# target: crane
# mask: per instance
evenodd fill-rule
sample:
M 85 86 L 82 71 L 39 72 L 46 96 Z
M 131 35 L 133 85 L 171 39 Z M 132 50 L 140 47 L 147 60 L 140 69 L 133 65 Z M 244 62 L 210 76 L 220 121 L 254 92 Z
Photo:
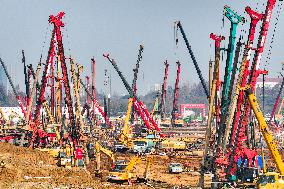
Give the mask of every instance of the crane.
M 277 145 L 274 140 L 272 135 L 266 122 L 256 97 L 253 93 L 251 89 L 247 89 L 246 92 L 248 99 L 250 105 L 254 113 L 259 125 L 259 129 L 262 134 L 271 153 L 273 159 L 276 165 L 277 169 L 279 173 L 273 172 L 269 172 L 265 173 L 259 177 L 258 182 L 258 187 L 259 189 L 263 188 L 270 189 L 275 188 L 279 189 L 284 187 L 284 181 L 282 177 L 283 175 L 284 177 L 284 164 L 278 149 Z
M 30 85 L 29 78 L 28 74 L 27 69 L 25 58 L 24 50 L 22 50 L 22 62 L 24 66 L 24 73 L 25 79 L 26 93 L 27 105 L 29 104 L 30 96 Z
M 79 80 L 82 86 L 87 94 L 88 95 L 89 95 L 91 99 L 94 106 L 95 107 L 96 107 L 102 116 L 103 117 L 105 118 L 105 122 L 111 127 L 109 128 L 113 128 L 113 127 L 110 121 L 109 120 L 108 116 L 106 116 L 104 111 L 102 107 L 98 101 L 93 96 L 89 91 L 87 87 L 81 79 L 79 77 Z
M 205 81 L 202 75 L 201 71 L 194 55 L 190 45 L 189 44 L 188 40 L 182 26 L 180 21 L 176 21 L 175 24 L 176 27 L 179 28 L 184 40 L 190 55 L 193 62 L 198 75 L 202 85 L 205 93 L 207 97 L 208 98 L 209 98 L 209 94 L 208 89 L 206 85 Z
M 160 129 L 157 124 L 153 119 L 152 117 L 145 106 L 138 98 L 136 95 L 135 96 L 132 88 L 131 88 L 129 84 L 126 80 L 122 73 L 119 69 L 114 59 L 109 58 L 109 54 L 104 54 L 103 56 L 108 59 L 108 60 L 113 66 L 119 75 L 121 79 L 129 94 L 134 97 L 133 99 L 134 107 L 138 112 L 143 121 L 149 130 L 152 130 L 151 123 L 152 125 L 156 131 L 160 131 Z
M 211 127 L 213 118 L 214 108 L 214 103 L 215 99 L 217 82 L 219 70 L 220 62 L 220 45 L 221 41 L 225 39 L 225 37 L 220 35 L 218 35 L 211 33 L 210 36 L 210 38 L 214 40 L 215 44 L 215 61 L 213 75 L 213 79 L 210 94 L 211 94 L 209 100 L 209 110 L 208 114 L 207 127 L 205 135 L 205 142 L 204 157 L 202 163 L 203 166 L 209 162 L 206 162 L 208 158 L 209 144 L 209 142 L 211 134 Z M 202 171 L 201 178 L 201 187 L 204 187 L 204 171 Z M 209 167 L 206 168 L 210 169 Z
M 165 105 L 166 95 L 167 87 L 166 83 L 168 78 L 168 71 L 169 65 L 167 60 L 164 62 L 165 66 L 164 75 L 162 87 L 161 100 L 159 106 L 159 111 L 161 115 L 161 118 L 162 120 L 165 119 L 165 112 L 166 114 Z
M 259 75 L 260 74 L 264 74 L 268 72 L 264 71 L 263 71 L 259 69 L 260 62 L 268 32 L 269 24 L 270 24 L 271 16 L 276 0 L 268 0 L 265 12 L 263 16 L 263 21 L 259 37 L 258 42 L 257 48 L 255 53 L 251 68 L 251 72 L 247 74 L 249 74 L 248 82 L 244 81 L 244 85 L 249 84 L 251 88 L 251 89 L 254 93 L 256 82 L 256 80 Z M 241 151 L 240 147 L 242 142 L 246 141 L 246 137 L 247 138 L 245 133 L 248 123 L 247 124 L 249 117 L 251 111 L 248 100 L 244 99 L 240 101 L 242 101 L 243 102 L 238 105 L 240 109 L 237 109 L 237 111 L 235 119 L 234 128 L 237 128 L 235 133 L 231 133 L 234 135 L 239 134 L 233 138 L 231 138 L 231 143 L 233 144 L 235 143 L 237 148 L 234 152 L 241 152 Z M 236 168 L 235 167 L 236 165 L 234 161 L 234 156 L 231 156 L 230 161 L 230 169 L 229 169 L 231 173 L 235 172 Z M 249 150 L 245 151 L 247 157 L 249 157 L 249 161 L 250 163 L 253 157 L 256 152 L 255 150 Z M 244 104 L 245 109 L 244 107 L 242 114 L 243 115 L 242 119 L 240 119 L 241 111 Z M 242 96 L 241 98 L 243 98 L 243 95 Z
M 175 120 L 177 119 L 178 111 L 177 102 L 178 102 L 179 86 L 180 75 L 181 65 L 179 61 L 176 62 L 177 66 L 177 74 L 176 78 L 174 92 L 173 105 L 172 114 L 171 112 L 172 116 L 171 121 L 172 126 L 175 126 Z
M 75 71 L 75 64 L 73 59 L 71 58 L 70 59 L 71 71 L 73 82 L 73 86 L 75 99 L 75 103 L 76 121 L 76 125 L 78 125 L 83 132 L 84 128 L 84 125 L 81 113 L 80 93 L 80 88 L 79 83 L 80 73 L 81 73 L 83 68 L 82 66 L 77 64 L 78 72 Z
M 124 122 L 123 129 L 122 127 L 122 132 L 119 139 L 122 144 L 126 146 L 128 148 L 130 148 L 132 145 L 132 143 L 129 136 L 130 130 L 129 123 L 131 115 L 131 111 L 133 106 L 133 97 L 131 97 L 128 99 L 128 103 L 126 115 Z
M 61 27 L 64 27 L 64 23 L 61 20 L 65 13 L 64 12 L 60 12 L 55 16 L 51 15 L 49 18 L 49 23 L 53 24 L 54 28 L 52 32 L 51 40 L 48 54 L 45 66 L 43 72 L 41 83 L 40 93 L 38 98 L 37 101 L 37 105 L 36 107 L 34 120 L 35 124 L 33 130 L 33 134 L 30 146 L 34 146 L 34 140 L 38 132 L 37 133 L 39 122 L 40 110 L 42 106 L 44 101 L 44 97 L 46 89 L 48 78 L 47 72 L 50 66 L 54 65 L 53 64 L 53 60 L 55 56 L 55 45 L 57 41 L 57 45 L 58 51 L 61 67 L 62 73 L 62 80 L 63 80 L 66 97 L 66 102 L 68 109 L 69 118 L 71 127 L 71 137 L 74 142 L 74 145 L 77 141 L 79 136 L 78 135 L 78 131 L 76 127 L 71 96 L 70 88 L 67 70 L 67 66 L 66 66 L 62 40 Z
M 7 77 L 10 84 L 12 88 L 12 90 L 17 99 L 18 102 L 21 108 L 21 110 L 24 115 L 25 117 L 26 115 L 26 111 L 23 104 L 22 100 L 19 94 L 16 90 L 12 80 L 6 68 L 5 64 L 1 58 L 0 57 L 0 62 Z
M 140 63 L 142 59 L 142 54 L 144 50 L 144 46 L 142 45 L 140 45 L 139 49 L 138 56 L 135 67 L 133 70 L 134 74 L 133 78 L 132 87 L 134 94 L 135 96 L 137 92 L 137 84 L 138 74 Z M 133 122 L 135 115 L 134 108 L 134 104 L 132 108 L 131 118 L 131 122 Z
M 231 10 L 228 6 L 226 6 L 224 7 L 225 15 L 229 20 L 231 23 L 230 34 L 229 38 L 229 42 L 227 50 L 227 55 L 225 71 L 223 86 L 221 104 L 221 122 L 225 119 L 226 113 L 228 110 L 228 104 L 229 106 L 228 100 L 228 96 L 230 85 L 231 71 L 232 71 L 234 52 L 235 45 L 236 33 L 237 25 L 244 19 L 236 13 Z M 223 130 L 223 126 L 224 125 L 220 124 L 221 130 Z
M 233 96 L 231 98 L 231 104 L 228 115 L 226 121 L 226 125 L 225 132 L 223 138 L 222 145 L 221 145 L 224 150 L 228 142 L 231 129 L 233 127 L 231 135 L 231 141 L 234 141 L 235 136 L 237 127 L 236 129 L 237 124 L 236 124 L 239 120 L 241 114 L 240 109 L 241 109 L 241 105 L 243 102 L 243 95 L 244 95 L 243 91 L 240 91 L 240 88 L 245 86 L 248 74 L 249 74 L 249 68 L 250 56 L 252 52 L 252 47 L 255 35 L 256 28 L 257 24 L 262 18 L 262 14 L 258 13 L 250 8 L 248 5 L 245 9 L 246 13 L 250 16 L 250 26 L 248 34 L 248 38 L 244 52 L 243 58 L 242 59 L 242 63 L 240 67 L 235 89 Z M 233 124 L 233 121 L 235 121 L 235 124 Z M 236 115 L 235 113 L 236 110 Z
M 91 79 L 92 83 L 91 86 L 92 84 L 91 89 L 91 93 L 94 99 L 96 99 L 96 89 L 95 84 L 96 68 L 96 62 L 94 58 L 92 58 L 91 61 L 91 66 L 92 72 Z M 93 102 L 92 105 L 92 114 L 95 118 L 95 106 Z
M 228 97 L 230 97 L 232 96 L 232 93 L 234 89 L 235 78 L 237 70 L 239 57 L 240 53 L 241 47 L 243 44 L 241 42 L 241 37 L 240 35 L 239 40 L 236 45 L 235 55 L 234 60 L 232 71 L 231 79 L 230 80 L 230 84 L 229 88 Z M 225 112 L 226 116 L 221 117 L 220 123 L 218 124 L 222 125 L 221 128 L 218 129 L 218 136 L 217 145 L 223 144 L 225 130 L 226 128 L 226 120 L 228 115 L 229 109 L 229 105 L 227 108 L 227 111 Z M 227 100 L 227 104 L 228 106 L 231 102 L 231 99 L 229 98 Z M 217 112 L 220 113 L 219 106 L 218 106 Z

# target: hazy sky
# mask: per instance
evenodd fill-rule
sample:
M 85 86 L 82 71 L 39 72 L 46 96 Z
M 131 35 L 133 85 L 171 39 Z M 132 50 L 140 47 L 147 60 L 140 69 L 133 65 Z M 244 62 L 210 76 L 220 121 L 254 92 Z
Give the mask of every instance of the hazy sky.
M 7 65 L 11 65 L 13 74 L 15 78 L 14 82 L 24 88 L 24 81 L 23 66 L 21 62 L 21 49 L 25 50 L 27 63 L 35 65 L 39 60 L 41 52 L 46 59 L 52 27 L 48 22 L 49 15 L 64 11 L 66 14 L 62 21 L 67 25 L 62 29 L 64 47 L 66 56 L 72 55 L 76 61 L 85 66 L 85 75 L 91 74 L 90 59 L 94 56 L 97 63 L 97 74 L 96 81 L 99 92 L 103 89 L 104 69 L 111 69 L 112 79 L 112 91 L 122 94 L 127 94 L 117 74 L 106 59 L 102 55 L 107 52 L 116 60 L 121 70 L 127 77 L 128 81 L 132 82 L 133 74 L 132 70 L 135 65 L 140 43 L 145 46 L 138 79 L 138 93 L 143 94 L 148 90 L 149 86 L 162 81 L 164 67 L 163 63 L 167 58 L 170 64 L 169 73 L 169 84 L 173 86 L 176 73 L 176 60 L 180 60 L 182 65 L 181 78 L 181 83 L 187 82 L 191 84 L 198 81 L 198 76 L 180 34 L 180 40 L 178 49 L 175 48 L 173 23 L 177 20 L 181 21 L 206 81 L 208 77 L 208 63 L 210 56 L 214 58 L 213 44 L 208 35 L 212 32 L 224 35 L 227 39 L 230 26 L 229 21 L 225 18 L 224 28 L 222 30 L 223 5 L 228 5 L 243 16 L 248 19 L 248 15 L 244 13 L 245 6 L 250 5 L 254 10 L 257 6 L 259 11 L 264 12 L 267 0 L 204 0 L 200 1 L 192 0 L 115 0 L 111 1 L 107 0 L 60 0 L 0 0 L 0 40 L 0 55 Z M 270 76 L 277 76 L 281 66 L 280 62 L 284 60 L 284 29 L 283 16 L 281 14 L 275 35 L 270 63 L 268 67 Z M 276 13 L 279 9 L 277 2 L 273 15 L 266 47 L 270 46 L 271 36 L 275 21 Z M 237 28 L 240 35 L 240 29 L 248 30 L 250 24 L 246 23 Z M 261 65 L 263 66 L 266 59 L 267 50 L 266 48 Z M 221 45 L 227 47 L 228 41 Z M 223 60 L 222 67 L 226 66 Z M 243 34 L 246 40 L 247 34 Z

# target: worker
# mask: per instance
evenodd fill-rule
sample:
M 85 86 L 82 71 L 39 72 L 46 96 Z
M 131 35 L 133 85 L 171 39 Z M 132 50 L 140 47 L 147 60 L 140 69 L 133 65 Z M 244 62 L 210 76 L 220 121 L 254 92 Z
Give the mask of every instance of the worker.
M 72 157 L 72 153 L 71 146 L 68 144 L 67 143 L 65 149 L 66 157 L 68 160 L 66 163 L 66 167 L 71 167 Z
M 83 154 L 83 149 L 81 147 L 77 146 L 75 152 L 75 157 L 77 161 L 77 163 L 76 163 L 78 167 L 84 167 Z

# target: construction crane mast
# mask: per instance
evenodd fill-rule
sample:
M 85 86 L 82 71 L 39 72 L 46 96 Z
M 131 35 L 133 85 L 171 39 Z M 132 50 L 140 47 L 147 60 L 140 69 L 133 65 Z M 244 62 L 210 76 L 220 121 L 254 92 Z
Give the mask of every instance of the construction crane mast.
M 178 22 L 175 22 L 177 28 L 179 28 L 184 40 L 190 55 L 193 62 L 198 75 L 202 85 L 205 93 L 207 97 L 208 98 L 209 98 L 209 94 L 208 89 L 206 85 L 205 81 L 202 75 L 201 71 L 197 62 L 194 55 L 190 45 L 189 44 L 188 40 L 182 26 L 180 21 L 176 21 Z
M 252 52 L 253 48 L 252 47 L 255 36 L 256 27 L 258 22 L 262 19 L 262 14 L 258 13 L 254 11 L 249 7 L 246 7 L 245 10 L 250 17 L 250 25 L 247 43 L 246 44 L 243 57 L 242 59 L 242 63 L 240 67 L 235 89 L 233 96 L 231 98 L 231 103 L 228 116 L 227 115 L 225 132 L 224 134 L 222 143 L 222 147 L 224 150 L 226 146 L 229 139 L 230 132 L 232 127 L 233 127 L 231 135 L 231 141 L 234 141 L 235 135 L 237 128 L 237 124 L 233 124 L 233 120 L 235 123 L 239 121 L 241 105 L 243 102 L 243 98 L 244 93 L 240 89 L 241 87 L 245 87 L 248 74 L 249 74 L 249 70 L 250 56 Z M 236 110 L 236 115 L 235 113 Z
M 161 117 L 162 121 L 165 117 L 165 112 L 166 114 L 165 106 L 166 94 L 167 90 L 167 86 L 168 72 L 169 65 L 167 60 L 163 63 L 165 64 L 165 68 L 163 82 L 162 87 L 161 100 L 159 106 L 159 110 Z
M 177 118 L 178 113 L 178 109 L 177 105 L 179 92 L 179 85 L 181 65 L 179 61 L 176 62 L 177 66 L 177 74 L 175 83 L 174 94 L 173 105 L 172 114 L 171 112 L 172 116 L 171 121 L 173 127 L 175 125 L 175 121 Z
M 133 78 L 132 87 L 134 95 L 136 95 L 137 91 L 137 84 L 138 74 L 140 63 L 142 59 L 142 54 L 144 50 L 144 49 L 143 45 L 140 45 L 139 49 L 138 56 L 135 67 L 133 70 L 134 74 Z M 133 104 L 131 115 L 131 122 L 133 122 L 135 115 L 134 109 L 134 105 Z M 129 97 L 132 98 L 132 96 Z
M 225 15 L 229 20 L 230 20 L 231 24 L 229 40 L 228 48 L 226 49 L 227 51 L 227 57 L 225 71 L 223 86 L 221 104 L 221 123 L 220 125 L 221 127 L 222 132 L 223 130 L 222 126 L 223 127 L 222 123 L 225 118 L 226 117 L 229 103 L 228 102 L 228 96 L 230 85 L 230 81 L 233 63 L 234 51 L 235 46 L 236 32 L 237 26 L 243 19 L 243 18 L 234 12 L 227 6 L 224 7 Z
M 92 82 L 91 85 L 91 93 L 94 99 L 96 99 L 96 88 L 95 84 L 96 70 L 96 62 L 94 58 L 92 58 L 91 61 L 91 71 L 92 69 L 91 82 Z M 95 106 L 96 105 L 92 104 L 92 112 L 93 112 L 92 114 L 94 117 L 95 113 Z
M 275 4 L 276 0 L 268 0 L 265 12 L 263 16 L 263 21 L 260 33 L 257 47 L 254 58 L 252 64 L 251 72 L 249 73 L 247 72 L 250 76 L 247 83 L 250 85 L 252 92 L 254 92 L 257 77 L 262 73 L 266 73 L 259 69 L 260 62 L 261 58 L 264 48 L 264 46 L 268 32 L 268 28 L 270 23 L 272 11 Z M 248 100 L 244 99 L 244 93 L 241 93 L 239 97 L 241 102 L 238 102 L 238 107 L 235 118 L 234 122 L 234 126 L 235 132 L 232 133 L 231 138 L 231 144 L 237 149 L 232 152 L 234 153 L 241 152 L 240 146 L 241 148 L 241 143 L 245 142 L 247 138 L 245 132 L 248 125 L 248 121 L 251 110 Z M 231 155 L 230 162 L 229 170 L 231 175 L 235 174 L 236 166 L 234 160 L 234 155 Z M 246 156 L 249 157 L 249 162 L 251 162 L 253 158 L 256 154 L 255 150 L 251 150 L 247 149 L 247 150 L 243 152 L 247 152 Z M 243 77 L 243 81 L 242 86 L 246 86 L 246 78 Z M 240 108 L 244 106 L 246 108 Z M 240 117 L 242 112 L 242 118 Z
M 205 166 L 205 164 L 210 165 L 208 164 L 212 165 L 213 164 L 208 161 L 212 161 L 212 160 L 208 154 L 209 150 L 209 144 L 210 138 L 212 131 L 211 127 L 214 114 L 214 108 L 216 92 L 218 76 L 219 75 L 220 59 L 220 47 L 221 41 L 225 39 L 225 37 L 220 35 L 221 36 L 211 33 L 210 36 L 211 39 L 214 40 L 215 44 L 215 61 L 213 73 L 213 77 L 211 89 L 210 94 L 211 94 L 209 99 L 209 109 L 207 123 L 207 127 L 205 135 L 205 143 L 204 156 L 202 161 L 202 165 L 205 169 L 205 167 L 211 171 L 212 167 Z M 204 187 L 204 175 L 205 171 L 202 167 L 201 178 L 201 187 Z
M 114 68 L 117 72 L 120 77 L 130 96 L 133 96 L 133 99 L 134 107 L 138 113 L 149 130 L 155 129 L 157 132 L 161 130 L 160 129 L 157 124 L 153 119 L 149 112 L 145 106 L 138 98 L 134 93 L 133 89 L 131 88 L 129 84 L 126 80 L 122 73 L 119 69 L 115 61 L 109 57 L 109 54 L 104 54 L 103 56 L 108 59 L 108 61 L 112 64 Z
M 12 79 L 9 74 L 6 68 L 5 64 L 1 58 L 0 57 L 0 62 L 6 75 L 11 86 L 13 92 L 16 97 L 17 100 L 21 108 L 21 110 L 25 117 L 26 115 L 26 111 L 24 107 L 24 105 L 20 96 L 16 90 L 16 89 L 13 83 Z
M 26 61 L 25 57 L 24 50 L 22 50 L 22 62 L 24 66 L 24 73 L 25 79 L 26 95 L 26 100 L 27 104 L 26 102 L 27 106 L 29 104 L 30 96 L 30 85 L 29 78 L 27 70 Z
M 77 142 L 78 137 L 78 132 L 76 127 L 74 114 L 73 112 L 73 108 L 70 89 L 67 67 L 65 61 L 64 51 L 63 46 L 61 30 L 61 27 L 65 27 L 62 21 L 61 20 L 65 13 L 61 12 L 56 16 L 51 15 L 49 18 L 49 23 L 53 24 L 54 26 L 54 30 L 53 28 L 52 35 L 48 55 L 42 77 L 41 85 L 40 94 L 37 101 L 37 104 L 35 112 L 35 116 L 34 120 L 35 124 L 33 130 L 34 130 L 33 135 L 31 142 L 31 147 L 33 145 L 33 141 L 37 133 L 37 129 L 39 122 L 40 110 L 44 101 L 44 99 L 47 83 L 48 77 L 47 73 L 49 66 L 53 66 L 53 60 L 55 56 L 55 45 L 57 41 L 58 54 L 61 66 L 62 74 L 62 80 L 63 80 L 66 97 L 67 98 L 65 98 L 68 109 L 69 118 L 71 127 L 71 137 L 74 142 Z

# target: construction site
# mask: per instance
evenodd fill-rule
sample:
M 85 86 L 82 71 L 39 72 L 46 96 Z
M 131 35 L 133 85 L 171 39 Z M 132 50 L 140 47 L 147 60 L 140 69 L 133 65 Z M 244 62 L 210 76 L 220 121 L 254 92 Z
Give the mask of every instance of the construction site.
M 120 31 L 131 38 L 135 35 L 135 21 L 128 23 L 128 27 L 119 27 L 120 23 L 109 23 L 107 15 L 103 25 L 95 28 L 105 31 L 104 25 L 113 24 L 117 28 L 108 39 L 109 44 L 99 47 L 100 39 L 96 38 L 98 44 L 85 45 L 83 41 L 80 46 L 70 46 L 72 31 L 68 24 L 69 16 L 68 9 L 46 15 L 46 4 L 42 4 L 45 11 L 39 7 L 38 18 L 32 15 L 32 27 L 37 28 L 43 26 L 35 24 L 44 16 L 46 29 L 40 54 L 28 56 L 33 52 L 17 46 L 17 63 L 9 62 L 12 50 L 0 47 L 0 189 L 17 188 L 21 189 L 42 188 L 62 189 L 67 188 L 98 189 L 96 188 L 170 189 L 233 188 L 284 189 L 284 132 L 282 111 L 284 103 L 283 86 L 284 54 L 277 44 L 284 40 L 281 28 L 282 0 L 259 0 L 254 2 L 240 1 L 237 7 L 221 2 L 209 1 L 215 6 L 219 17 L 214 17 L 211 11 L 202 13 L 221 28 L 220 33 L 211 29 L 204 41 L 199 19 L 165 11 L 171 6 L 183 11 L 190 1 L 173 5 L 168 1 L 158 1 L 169 5 L 161 6 L 156 15 L 163 11 L 175 15 L 169 19 L 178 18 L 167 25 L 173 52 L 164 59 L 158 54 L 147 54 L 147 50 L 159 42 L 153 35 L 145 43 L 135 42 L 135 59 L 128 58 L 125 65 L 118 58 L 120 52 L 132 53 L 134 51 L 116 51 L 112 54 L 112 48 L 129 48 L 127 42 L 117 45 Z M 89 37 L 83 22 L 84 11 L 76 14 L 82 27 L 73 27 L 83 39 Z M 83 52 L 86 46 L 86 52 L 104 51 L 87 57 L 88 62 L 81 61 L 76 52 Z M 146 30 L 139 31 L 151 33 L 147 25 L 157 21 L 155 17 L 151 22 L 147 17 L 147 24 L 141 19 L 141 25 L 145 24 Z M 119 10 L 127 13 L 138 1 L 121 3 L 131 8 Z M 110 7 L 111 14 L 117 3 L 106 2 Z M 195 7 L 202 7 L 202 2 L 193 4 L 189 12 Z M 277 64 L 272 63 L 274 54 L 278 54 Z M 30 62 L 33 56 L 40 57 L 36 63 Z M 145 92 L 149 84 L 154 86 L 150 92 Z M 124 13 L 131 19 L 135 20 L 134 15 Z M 90 4 L 82 2 L 82 7 L 87 8 Z M 203 19 L 202 25 L 212 26 Z M 207 50 L 198 53 L 204 46 L 208 46 Z M 195 43 L 195 38 L 207 44 Z M 142 10 L 153 10 L 145 5 Z M 24 43 L 29 43 L 28 38 L 22 39 Z M 181 82 L 190 82 L 190 87 Z M 7 19 L 18 19 L 7 15 Z M 29 10 L 25 5 L 21 5 L 24 9 Z M 156 60 L 161 61 L 154 66 Z M 103 6 L 96 2 L 97 7 Z M 2 84 L 7 82 L 7 87 Z M 165 46 L 164 50 L 169 53 Z

